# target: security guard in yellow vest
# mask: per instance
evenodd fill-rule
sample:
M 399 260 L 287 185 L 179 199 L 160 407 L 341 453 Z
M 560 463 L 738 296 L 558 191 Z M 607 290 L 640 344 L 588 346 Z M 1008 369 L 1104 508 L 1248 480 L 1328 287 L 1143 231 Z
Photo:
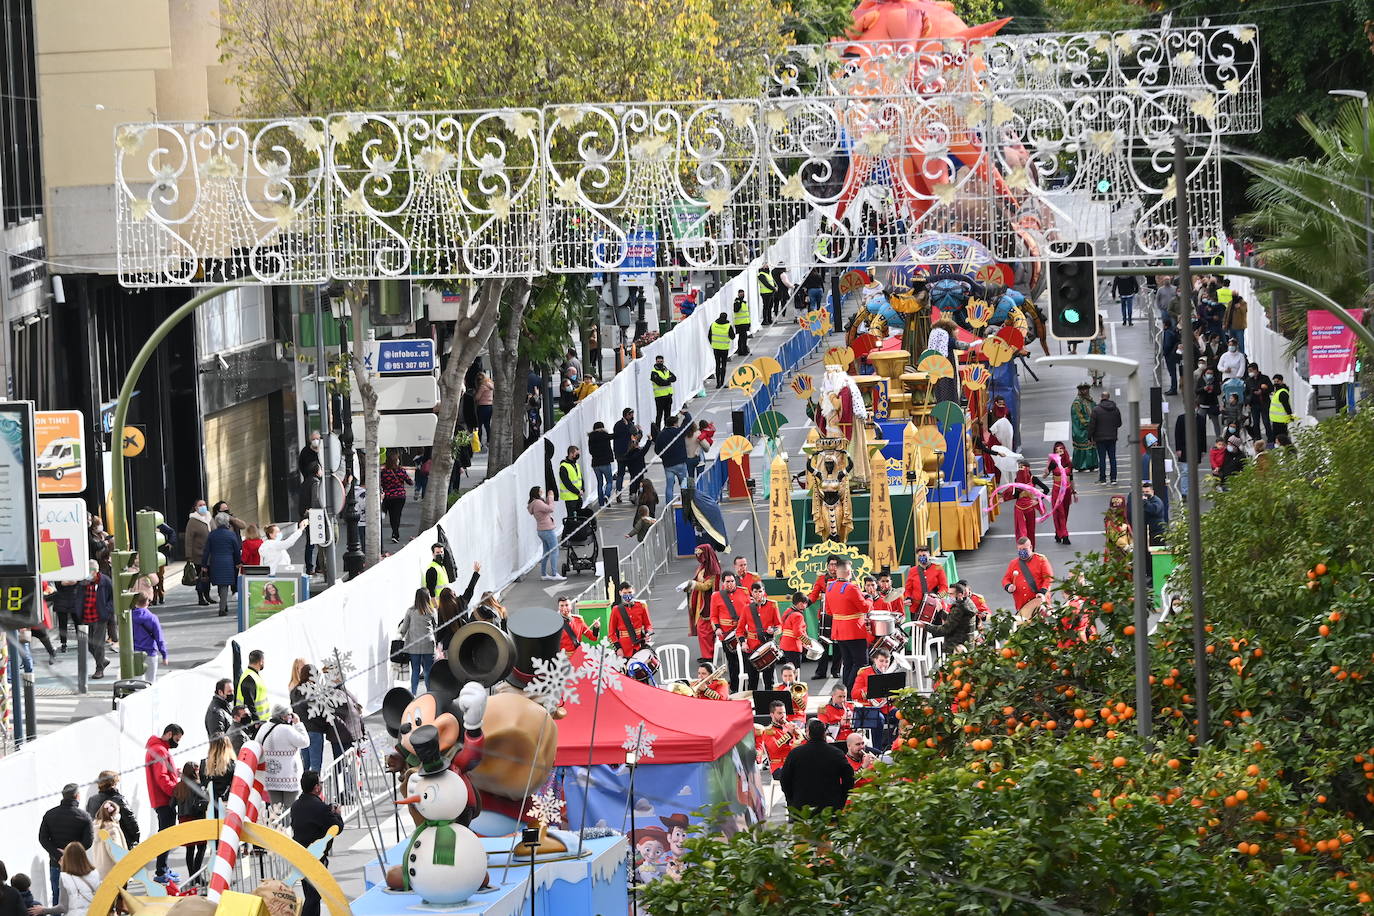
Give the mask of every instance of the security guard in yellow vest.
M 717 318 L 708 328 L 708 341 L 713 353 L 715 368 L 716 388 L 722 388 L 725 382 L 727 363 L 732 340 L 735 336 L 735 329 L 731 324 L 726 312 L 722 311 Z
M 766 325 L 771 324 L 772 320 L 778 283 L 769 266 L 766 259 L 761 265 L 756 274 L 756 280 L 762 311 L 762 323 Z
M 650 372 L 651 391 L 655 402 L 655 417 L 651 429 L 656 431 L 664 426 L 672 413 L 673 387 L 677 377 L 666 366 L 663 355 L 658 355 Z
M 584 494 L 583 487 L 583 474 L 579 464 L 580 450 L 576 445 L 568 447 L 566 458 L 559 465 L 558 478 L 559 497 L 570 515 L 582 507 Z
M 438 594 L 450 581 L 445 554 L 444 544 L 436 542 L 432 546 L 432 561 L 426 568 L 424 575 L 424 586 L 431 596 L 437 598 Z
M 1294 422 L 1298 419 L 1292 412 L 1290 391 L 1281 374 L 1272 375 L 1273 389 L 1269 397 L 1268 414 L 1271 428 L 1269 445 L 1280 444 L 1289 445 L 1288 424 Z M 1281 437 L 1284 441 L 1278 442 Z
M 737 354 L 746 357 L 750 355 L 748 344 L 748 336 L 751 324 L 750 308 L 744 290 L 739 290 L 733 304 L 733 323 L 738 343 Z
M 270 710 L 266 687 L 260 673 L 264 665 L 265 656 L 262 650 L 255 649 L 249 652 L 247 667 L 240 677 L 236 691 L 235 704 L 246 707 L 252 719 L 264 721 L 268 718 Z

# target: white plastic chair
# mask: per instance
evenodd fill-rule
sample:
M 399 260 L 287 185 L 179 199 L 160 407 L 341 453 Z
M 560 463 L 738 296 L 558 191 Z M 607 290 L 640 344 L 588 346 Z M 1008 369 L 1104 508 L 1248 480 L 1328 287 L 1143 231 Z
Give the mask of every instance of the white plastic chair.
M 926 677 L 938 667 L 945 654 L 943 646 L 945 641 L 944 637 L 928 637 L 925 644 L 926 660 Z
M 658 681 L 668 685 L 674 681 L 691 679 L 691 674 L 689 670 L 690 654 L 688 647 L 680 644 L 673 644 L 660 647 L 656 650 L 660 665 Z

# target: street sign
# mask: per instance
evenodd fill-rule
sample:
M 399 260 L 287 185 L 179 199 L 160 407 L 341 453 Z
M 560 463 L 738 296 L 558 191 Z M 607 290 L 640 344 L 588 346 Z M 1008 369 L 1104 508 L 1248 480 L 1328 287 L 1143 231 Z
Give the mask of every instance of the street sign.
M 146 441 L 144 431 L 139 427 L 126 425 L 123 429 L 121 439 L 121 450 L 123 457 L 128 458 L 136 457 L 144 452 Z
M 396 340 L 381 340 L 370 342 L 364 357 L 365 366 L 369 373 L 383 375 L 423 373 L 432 373 L 436 367 L 435 349 L 433 340 L 426 338 Z
M 35 412 L 34 442 L 38 480 L 38 493 L 43 494 L 70 494 L 83 492 L 86 487 L 85 464 L 84 414 L 78 410 L 40 411 Z
M 377 445 L 382 448 L 399 447 L 403 448 L 428 446 L 433 444 L 434 431 L 437 426 L 437 414 L 431 413 L 383 414 L 379 416 L 378 438 Z M 362 448 L 364 441 L 364 423 L 362 414 L 353 414 L 352 421 L 355 447 Z
M 383 377 L 374 380 L 373 385 L 377 395 L 377 409 L 382 412 L 420 410 L 432 410 L 439 402 L 439 392 L 437 379 L 432 375 Z
M 84 500 L 77 498 L 43 498 L 39 500 L 38 517 L 40 571 L 43 581 L 69 581 L 86 579 L 89 574 L 88 514 Z

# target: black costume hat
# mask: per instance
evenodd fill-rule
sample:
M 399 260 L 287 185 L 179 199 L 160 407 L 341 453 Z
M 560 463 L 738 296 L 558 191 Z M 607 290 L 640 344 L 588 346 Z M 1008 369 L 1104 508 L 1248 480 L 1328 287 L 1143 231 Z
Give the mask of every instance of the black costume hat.
M 563 618 L 556 611 L 542 607 L 531 607 L 516 610 L 510 614 L 507 622 L 509 635 L 513 645 L 512 665 L 505 681 L 512 686 L 523 689 L 534 677 L 534 660 L 552 661 L 560 652 Z

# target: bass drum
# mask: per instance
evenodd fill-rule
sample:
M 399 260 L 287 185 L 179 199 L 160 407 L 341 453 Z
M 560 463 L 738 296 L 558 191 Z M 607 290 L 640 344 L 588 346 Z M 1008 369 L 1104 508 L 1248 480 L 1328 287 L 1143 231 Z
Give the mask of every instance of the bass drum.
M 636 680 L 646 684 L 655 684 L 657 675 L 660 668 L 660 663 L 652 649 L 646 647 L 633 654 L 626 665 L 626 674 Z
M 782 652 L 776 643 L 766 642 L 748 656 L 748 662 L 755 670 L 762 671 L 766 670 L 782 659 Z

